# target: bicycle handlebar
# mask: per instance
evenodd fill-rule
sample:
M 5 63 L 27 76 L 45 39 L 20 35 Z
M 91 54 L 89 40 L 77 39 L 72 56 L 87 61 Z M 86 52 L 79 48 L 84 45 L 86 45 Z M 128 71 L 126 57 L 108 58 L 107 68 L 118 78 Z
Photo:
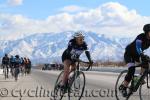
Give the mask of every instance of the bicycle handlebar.
M 81 59 L 78 59 L 75 61 L 85 63 L 89 65 L 87 69 L 85 70 L 87 71 L 91 68 L 92 68 L 93 63 L 88 62 L 80 60 Z
M 140 67 L 146 63 L 150 63 L 150 57 L 149 57 L 145 59 L 147 60 L 145 61 L 141 61 L 143 62 L 139 64 L 134 67 Z

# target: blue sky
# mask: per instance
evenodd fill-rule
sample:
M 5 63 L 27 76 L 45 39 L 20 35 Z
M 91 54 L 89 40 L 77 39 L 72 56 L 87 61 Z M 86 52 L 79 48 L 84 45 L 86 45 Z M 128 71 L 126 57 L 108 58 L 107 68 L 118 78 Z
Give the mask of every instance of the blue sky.
M 48 17 L 49 15 L 53 15 L 59 13 L 59 10 L 65 6 L 74 5 L 87 8 L 95 8 L 102 4 L 109 2 L 117 2 L 129 8 L 130 9 L 134 9 L 139 13 L 144 16 L 148 16 L 150 15 L 149 11 L 150 7 L 150 1 L 148 0 L 23 0 L 23 3 L 20 5 L 16 6 L 12 6 L 0 7 L 0 12 L 4 13 L 15 14 L 21 14 L 28 17 L 32 18 L 41 19 Z M 0 0 L 0 6 L 5 5 L 6 5 L 7 1 L 8 0 Z

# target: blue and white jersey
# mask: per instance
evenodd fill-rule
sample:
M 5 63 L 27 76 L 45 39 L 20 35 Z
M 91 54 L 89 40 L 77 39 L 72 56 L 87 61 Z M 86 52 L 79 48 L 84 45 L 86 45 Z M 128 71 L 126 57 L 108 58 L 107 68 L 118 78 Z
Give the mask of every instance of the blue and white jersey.
M 143 34 L 139 34 L 133 42 L 126 47 L 126 51 L 127 49 L 129 53 L 130 52 L 132 56 L 139 56 L 142 52 L 150 47 L 150 39 L 147 38 L 146 34 L 142 33 Z
M 15 58 L 15 63 L 14 61 L 15 67 L 19 67 L 19 66 L 21 63 L 21 59 L 19 58 Z
M 70 55 L 72 56 L 70 57 L 78 58 L 84 51 L 88 50 L 88 48 L 86 42 L 84 41 L 82 45 L 77 45 L 76 41 L 74 40 L 76 39 L 71 39 L 69 42 L 68 46 L 67 51 L 69 54 Z

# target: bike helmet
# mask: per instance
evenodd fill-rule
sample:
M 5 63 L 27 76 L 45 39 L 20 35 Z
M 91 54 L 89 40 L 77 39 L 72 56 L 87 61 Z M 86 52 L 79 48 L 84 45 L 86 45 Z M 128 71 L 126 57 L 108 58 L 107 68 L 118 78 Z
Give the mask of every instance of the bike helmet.
M 17 58 L 19 58 L 19 55 L 14 56 Z
M 143 28 L 143 31 L 146 33 L 150 32 L 150 24 L 145 24 Z
M 7 55 L 9 54 L 5 54 L 5 57 L 9 56 Z
M 77 31 L 79 32 L 75 32 L 73 36 L 75 38 L 80 37 L 84 37 L 83 32 L 81 31 Z

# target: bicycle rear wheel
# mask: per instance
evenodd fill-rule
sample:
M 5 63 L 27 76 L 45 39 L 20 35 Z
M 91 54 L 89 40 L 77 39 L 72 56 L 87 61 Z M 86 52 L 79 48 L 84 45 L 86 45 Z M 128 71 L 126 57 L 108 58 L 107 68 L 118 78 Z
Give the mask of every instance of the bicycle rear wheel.
M 85 74 L 81 71 L 77 71 L 74 73 L 75 77 L 72 83 L 68 84 L 71 86 L 69 86 L 70 88 L 68 92 L 69 100 L 80 100 L 82 97 L 85 89 L 85 85 L 86 81 L 85 78 Z
M 150 100 L 150 88 L 147 87 L 147 84 L 143 84 L 145 85 L 141 85 L 139 88 L 139 92 L 140 100 Z M 150 84 L 150 74 L 147 75 L 149 76 L 145 78 L 148 83 L 149 86 Z
M 64 95 L 61 90 L 59 86 L 62 81 L 62 79 L 64 71 L 62 71 L 59 75 L 55 83 L 54 92 L 54 96 L 53 94 L 54 100 L 62 100 L 62 99 Z
M 117 100 L 136 100 L 134 99 L 138 100 L 139 99 L 138 94 L 139 93 L 134 93 L 133 95 L 132 92 L 128 98 L 122 96 L 121 92 L 119 90 L 120 85 L 123 83 L 124 79 L 127 74 L 128 70 L 125 70 L 121 72 L 118 77 L 116 82 L 115 89 L 115 95 Z M 130 86 L 127 88 L 127 92 L 129 95 L 130 89 L 129 87 L 132 87 L 131 86 L 131 81 L 129 85 Z

